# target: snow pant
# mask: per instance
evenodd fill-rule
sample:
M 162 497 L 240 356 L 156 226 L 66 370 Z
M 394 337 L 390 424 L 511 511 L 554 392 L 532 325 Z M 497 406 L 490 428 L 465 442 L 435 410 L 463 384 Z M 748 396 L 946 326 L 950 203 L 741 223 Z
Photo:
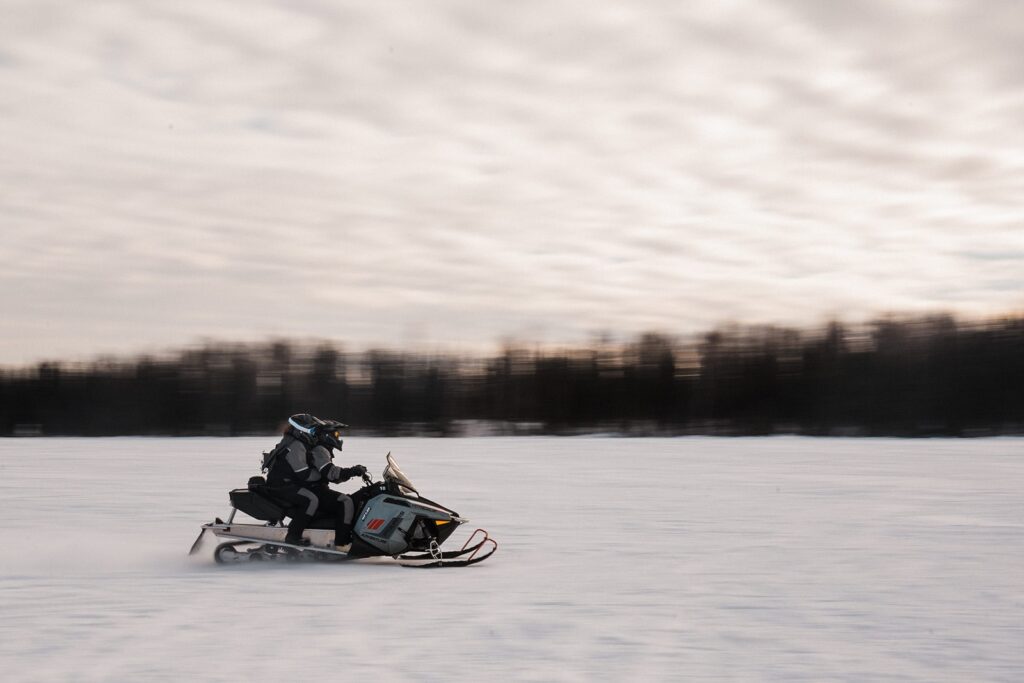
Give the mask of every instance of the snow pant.
M 333 519 L 336 533 L 335 544 L 342 545 L 350 542 L 354 508 L 354 504 L 350 496 L 331 490 L 328 486 L 308 487 L 292 485 L 273 487 L 273 495 L 291 504 L 290 514 L 291 520 L 288 526 L 286 541 L 292 543 L 301 542 L 303 533 L 314 519 Z

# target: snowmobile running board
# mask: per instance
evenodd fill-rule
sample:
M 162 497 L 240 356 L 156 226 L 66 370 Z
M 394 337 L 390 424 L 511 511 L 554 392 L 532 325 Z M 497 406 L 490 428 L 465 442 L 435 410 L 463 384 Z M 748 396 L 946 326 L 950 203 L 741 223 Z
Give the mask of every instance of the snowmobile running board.
M 284 556 L 294 559 L 301 555 L 313 559 L 323 559 L 335 562 L 371 559 L 375 556 L 351 556 L 343 550 L 316 545 L 301 545 L 243 535 L 231 530 L 232 524 L 218 521 L 205 524 L 190 550 L 189 555 L 196 553 L 207 531 L 213 531 L 218 537 L 234 539 L 218 546 L 215 552 L 215 560 L 219 563 L 225 563 L 222 553 L 241 545 L 254 544 L 260 547 L 248 551 L 248 560 L 274 558 L 277 549 L 285 550 Z M 411 568 L 461 567 L 479 563 L 491 556 L 497 549 L 497 542 L 489 536 L 486 530 L 478 528 L 470 536 L 459 551 L 442 551 L 435 545 L 428 554 L 394 556 L 400 566 Z M 257 554 L 267 546 L 274 548 L 272 552 Z M 467 559 L 456 559 L 469 554 Z M 472 543 L 481 534 L 481 539 Z M 486 552 L 478 554 L 486 547 Z

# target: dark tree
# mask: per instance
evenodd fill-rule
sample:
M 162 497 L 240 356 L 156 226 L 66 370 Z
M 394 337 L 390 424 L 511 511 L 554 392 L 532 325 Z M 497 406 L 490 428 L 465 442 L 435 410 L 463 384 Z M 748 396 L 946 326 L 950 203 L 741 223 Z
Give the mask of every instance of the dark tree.
M 942 315 L 902 319 L 889 316 L 858 327 L 832 321 L 820 330 L 727 326 L 688 341 L 650 332 L 621 347 L 602 340 L 589 347 L 547 351 L 508 347 L 492 358 L 439 357 L 378 351 L 350 355 L 334 344 L 304 345 L 282 340 L 263 345 L 209 344 L 166 357 L 106 358 L 84 366 L 49 362 L 29 368 L 0 370 L 0 435 L 29 434 L 123 435 L 132 434 L 248 434 L 278 431 L 289 414 L 308 412 L 341 419 L 359 429 L 388 433 L 453 434 L 467 420 L 485 421 L 497 431 L 567 433 L 595 430 L 630 433 L 962 435 L 1024 433 L 1024 318 L 1013 317 L 992 321 L 961 321 Z

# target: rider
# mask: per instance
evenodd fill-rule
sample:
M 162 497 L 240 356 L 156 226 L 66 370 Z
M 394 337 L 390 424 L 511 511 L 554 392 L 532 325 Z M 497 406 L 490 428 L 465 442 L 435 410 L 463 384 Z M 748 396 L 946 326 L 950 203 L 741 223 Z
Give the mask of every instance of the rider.
M 293 544 L 308 545 L 302 534 L 315 517 L 333 516 L 335 520 L 335 546 L 341 546 L 350 544 L 354 506 L 350 496 L 331 490 L 328 484 L 343 482 L 366 473 L 366 468 L 360 464 L 349 468 L 341 468 L 334 464 L 332 449 L 343 450 L 340 430 L 348 426 L 334 420 L 323 420 L 309 414 L 298 414 L 290 417 L 283 438 L 265 460 L 270 465 L 266 482 L 274 495 L 293 504 L 294 508 L 285 541 Z

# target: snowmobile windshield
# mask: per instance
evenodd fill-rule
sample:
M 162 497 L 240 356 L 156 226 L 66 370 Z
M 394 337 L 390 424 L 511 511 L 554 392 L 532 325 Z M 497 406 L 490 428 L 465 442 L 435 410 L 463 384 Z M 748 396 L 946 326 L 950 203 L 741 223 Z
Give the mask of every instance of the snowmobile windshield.
M 418 492 L 405 474 L 401 470 L 393 456 L 389 453 L 387 456 L 387 466 L 384 471 L 383 478 L 396 484 L 405 493 L 409 493 L 418 494 Z

